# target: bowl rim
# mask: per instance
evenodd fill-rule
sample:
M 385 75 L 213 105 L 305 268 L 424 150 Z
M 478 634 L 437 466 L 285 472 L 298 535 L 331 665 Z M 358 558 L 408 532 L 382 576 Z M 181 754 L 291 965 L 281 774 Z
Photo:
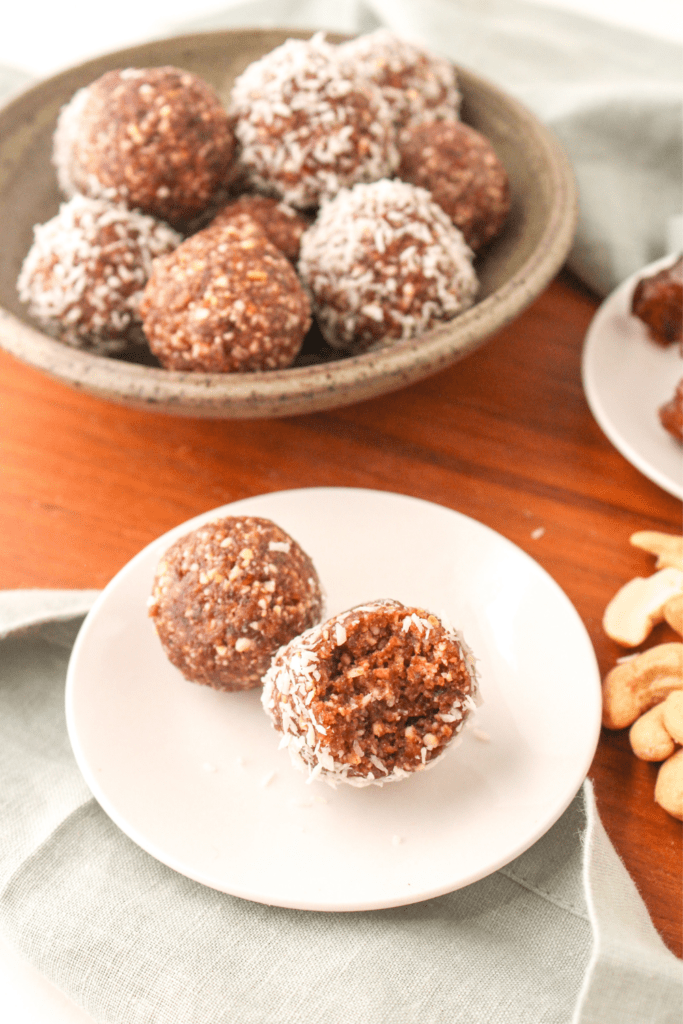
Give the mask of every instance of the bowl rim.
M 578 192 L 570 161 L 558 139 L 526 105 L 487 79 L 461 65 L 453 63 L 461 82 L 480 88 L 509 109 L 532 131 L 538 149 L 544 151 L 554 201 L 540 239 L 524 263 L 503 285 L 451 321 L 436 326 L 418 338 L 399 341 L 392 346 L 321 363 L 257 373 L 225 374 L 170 370 L 127 362 L 73 347 L 47 335 L 0 305 L 0 348 L 66 384 L 122 404 L 140 406 L 192 416 L 247 417 L 288 415 L 340 406 L 392 391 L 417 381 L 469 354 L 530 304 L 559 271 L 572 245 L 578 218 Z M 0 108 L 1 120 L 36 93 L 43 95 L 46 85 L 69 77 L 84 77 L 90 68 L 100 70 L 102 61 L 134 57 L 163 44 L 200 47 L 203 41 L 219 42 L 221 37 L 281 33 L 308 39 L 316 30 L 261 27 L 226 29 L 157 38 L 123 49 L 107 52 L 13 91 Z M 487 327 L 482 335 L 480 324 L 485 318 Z

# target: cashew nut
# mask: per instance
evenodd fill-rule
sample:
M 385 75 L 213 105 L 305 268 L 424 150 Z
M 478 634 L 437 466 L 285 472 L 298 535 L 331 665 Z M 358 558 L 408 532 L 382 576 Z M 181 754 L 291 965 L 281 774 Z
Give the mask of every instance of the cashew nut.
M 603 627 L 608 636 L 624 646 L 629 647 L 636 647 L 646 639 L 654 625 L 663 620 L 665 604 L 673 597 L 683 594 L 683 571 L 667 566 L 647 578 L 636 577 L 621 588 L 606 607 L 603 619 Z
M 668 813 L 679 820 L 683 820 L 683 747 L 666 760 L 659 769 L 655 787 L 655 801 Z
M 641 760 L 656 762 L 665 760 L 674 752 L 676 744 L 665 727 L 663 719 L 665 701 L 656 705 L 639 717 L 631 727 L 629 734 L 629 738 L 634 754 Z
M 679 594 L 669 599 L 665 604 L 663 610 L 663 616 L 667 623 L 679 634 L 683 635 L 683 594 Z
M 669 734 L 677 744 L 683 744 L 683 690 L 678 690 L 670 693 L 662 705 L 663 711 L 663 724 Z
M 631 725 L 642 714 L 656 704 L 664 700 L 672 690 L 683 689 L 683 643 L 665 643 L 649 649 L 615 666 L 607 675 L 603 684 L 603 724 L 609 729 L 621 729 Z
M 655 531 L 640 531 L 633 534 L 630 538 L 630 544 L 657 556 L 656 568 L 661 568 L 669 566 L 683 571 L 683 536 L 673 535 Z

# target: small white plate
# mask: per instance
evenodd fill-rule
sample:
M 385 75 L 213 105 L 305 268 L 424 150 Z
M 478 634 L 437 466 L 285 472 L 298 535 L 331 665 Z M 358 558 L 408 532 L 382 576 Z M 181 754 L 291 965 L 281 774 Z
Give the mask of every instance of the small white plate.
M 526 554 L 494 531 L 457 512 L 416 499 L 384 492 L 339 488 L 284 491 L 246 499 L 197 517 L 150 544 L 113 579 L 88 614 L 74 648 L 67 679 L 66 703 L 69 734 L 78 764 L 100 805 L 129 837 L 164 864 L 208 886 L 258 902 L 301 909 L 352 911 L 403 905 L 451 891 L 488 875 L 527 849 L 558 819 L 581 785 L 592 760 L 600 728 L 600 678 L 591 642 L 575 609 L 554 581 Z M 460 629 L 479 660 L 484 703 L 462 742 L 431 770 L 381 788 L 329 787 L 320 781 L 310 784 L 290 763 L 260 705 L 259 692 L 225 694 L 185 681 L 164 655 L 145 608 L 157 563 L 173 540 L 204 523 L 227 513 L 270 517 L 299 541 L 314 561 L 326 591 L 330 614 L 375 597 L 390 597 L 446 615 Z
M 676 257 L 669 256 L 655 262 L 628 278 L 599 307 L 586 334 L 582 364 L 583 386 L 591 411 L 604 433 L 621 454 L 644 475 L 674 496 L 683 499 L 683 448 L 661 425 L 657 409 L 672 398 L 677 384 L 683 374 L 683 362 L 678 344 L 661 347 L 649 338 L 644 324 L 630 313 L 633 290 L 640 277 L 652 274 L 673 263 Z

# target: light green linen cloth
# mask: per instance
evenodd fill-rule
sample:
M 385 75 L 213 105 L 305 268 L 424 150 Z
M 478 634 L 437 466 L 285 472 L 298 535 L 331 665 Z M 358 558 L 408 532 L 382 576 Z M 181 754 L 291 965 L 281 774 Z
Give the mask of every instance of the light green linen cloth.
M 327 914 L 268 907 L 219 893 L 173 872 L 140 849 L 114 825 L 91 796 L 72 757 L 64 720 L 64 681 L 69 654 L 83 614 L 95 598 L 94 592 L 9 591 L 0 594 L 0 813 L 0 927 L 16 949 L 101 1024 L 414 1024 L 680 1024 L 683 995 L 681 964 L 660 941 L 634 886 L 601 827 L 589 782 L 554 827 L 526 853 L 488 878 L 448 895 L 406 907 L 365 913 Z
M 223 27 L 283 26 L 355 33 L 386 26 L 410 40 L 426 44 L 501 86 L 528 105 L 557 135 L 570 157 L 579 186 L 580 210 L 576 242 L 568 260 L 569 267 L 599 294 L 606 294 L 630 274 L 682 244 L 681 215 L 683 208 L 683 119 L 682 84 L 683 56 L 680 45 L 602 23 L 570 12 L 516 0 L 245 0 L 227 5 L 222 12 L 173 28 L 199 30 Z

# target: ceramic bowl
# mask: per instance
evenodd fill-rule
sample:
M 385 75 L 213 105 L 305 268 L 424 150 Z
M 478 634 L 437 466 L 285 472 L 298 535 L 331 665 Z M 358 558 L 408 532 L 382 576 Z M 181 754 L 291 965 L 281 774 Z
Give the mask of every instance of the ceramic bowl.
M 304 37 L 308 34 L 283 30 L 233 30 L 168 38 L 99 57 L 34 85 L 9 101 L 0 114 L 0 346 L 26 363 L 74 387 L 121 404 L 192 417 L 251 418 L 292 415 L 345 405 L 393 391 L 427 376 L 466 356 L 528 305 L 558 272 L 569 250 L 575 232 L 577 200 L 572 170 L 559 143 L 528 109 L 495 86 L 463 68 L 458 68 L 463 100 L 462 118 L 490 140 L 511 177 L 512 208 L 504 230 L 476 260 L 481 292 L 475 305 L 457 318 L 416 338 L 373 353 L 314 362 L 315 341 L 307 343 L 304 364 L 278 371 L 243 374 L 218 374 L 171 371 L 125 359 L 105 357 L 70 347 L 46 335 L 29 318 L 16 293 L 16 279 L 31 242 L 33 226 L 54 216 L 61 201 L 51 160 L 52 135 L 60 108 L 80 88 L 111 69 L 129 66 L 179 65 L 203 77 L 226 99 L 235 76 L 251 62 L 292 36 Z

